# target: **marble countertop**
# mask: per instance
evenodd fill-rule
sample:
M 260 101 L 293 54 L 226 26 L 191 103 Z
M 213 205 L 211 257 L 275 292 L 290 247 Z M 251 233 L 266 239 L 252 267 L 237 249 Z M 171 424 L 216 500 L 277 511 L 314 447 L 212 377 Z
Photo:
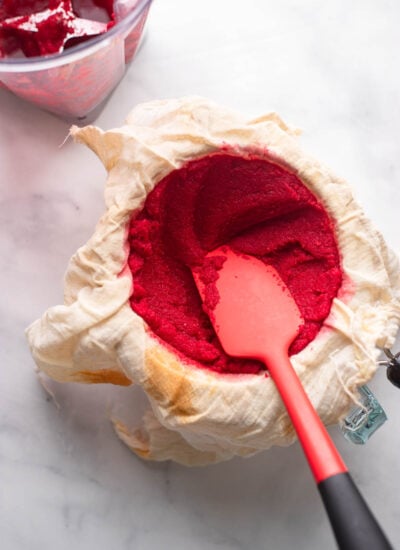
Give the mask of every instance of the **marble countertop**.
M 278 448 L 245 460 L 238 459 L 205 468 L 190 469 L 171 463 L 144 463 L 133 455 L 115 436 L 108 416 L 115 403 L 131 403 L 132 421 L 140 416 L 146 401 L 138 388 L 51 384 L 58 406 L 38 382 L 23 330 L 48 307 L 62 301 L 62 278 L 69 256 L 90 236 L 103 207 L 102 190 L 106 173 L 92 152 L 70 140 L 63 144 L 69 125 L 0 89 L 0 285 L 1 414 L 0 431 L 0 517 L 1 545 L 4 550 L 161 549 L 209 550 L 234 549 L 335 549 L 335 544 L 317 492 L 298 444 L 288 448 Z M 152 7 L 144 41 L 136 59 L 95 123 L 104 129 L 119 126 L 135 103 L 158 98 L 199 94 L 254 116 L 276 109 L 285 121 L 304 130 L 301 140 L 305 148 L 350 182 L 357 198 L 392 247 L 399 252 L 400 152 L 399 2 L 329 0 L 322 3 L 315 0 L 271 2 L 252 0 L 246 3 L 206 0 L 197 3 L 180 0 L 158 1 Z M 382 368 L 370 385 L 390 419 L 364 447 L 347 443 L 335 426 L 330 430 L 355 479 L 395 546 L 400 547 L 400 391 L 389 384 Z

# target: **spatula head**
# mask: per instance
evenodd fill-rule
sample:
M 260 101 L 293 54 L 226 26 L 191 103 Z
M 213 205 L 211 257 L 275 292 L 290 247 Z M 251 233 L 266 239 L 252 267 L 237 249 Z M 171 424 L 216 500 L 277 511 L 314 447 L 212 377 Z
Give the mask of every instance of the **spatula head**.
M 212 264 L 219 267 L 216 278 L 204 276 L 201 269 L 193 272 L 196 284 L 223 348 L 230 356 L 253 358 L 268 362 L 268 354 L 276 351 L 287 351 L 296 336 L 303 321 L 299 310 L 290 292 L 275 269 L 254 257 L 236 253 L 226 245 L 213 251 L 206 256 L 205 265 Z

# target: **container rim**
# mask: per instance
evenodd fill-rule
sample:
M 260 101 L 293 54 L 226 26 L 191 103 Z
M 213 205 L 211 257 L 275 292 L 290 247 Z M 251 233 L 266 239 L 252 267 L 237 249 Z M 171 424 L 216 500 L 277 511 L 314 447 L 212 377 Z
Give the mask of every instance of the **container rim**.
M 0 73 L 5 72 L 29 72 L 39 70 L 43 70 L 67 64 L 97 51 L 99 47 L 107 46 L 114 38 L 122 33 L 136 21 L 146 8 L 150 7 L 152 0 L 138 0 L 135 6 L 124 18 L 105 33 L 80 44 L 67 49 L 60 53 L 53 54 L 46 56 L 40 56 L 28 58 L 5 58 L 0 60 Z

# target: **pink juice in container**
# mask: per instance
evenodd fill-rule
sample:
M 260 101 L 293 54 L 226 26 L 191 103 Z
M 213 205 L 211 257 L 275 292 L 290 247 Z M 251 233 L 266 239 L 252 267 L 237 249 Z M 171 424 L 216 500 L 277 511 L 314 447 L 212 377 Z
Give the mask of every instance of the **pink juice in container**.
M 126 67 L 136 54 L 150 6 L 152 0 L 0 0 L 0 84 L 16 95 L 67 120 L 90 122 L 125 73 Z

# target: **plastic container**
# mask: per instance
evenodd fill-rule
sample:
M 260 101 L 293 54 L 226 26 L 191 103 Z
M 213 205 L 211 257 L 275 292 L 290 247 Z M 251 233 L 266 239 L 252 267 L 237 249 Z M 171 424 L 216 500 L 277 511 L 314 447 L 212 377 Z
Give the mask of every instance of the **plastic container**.
M 350 442 L 361 445 L 366 443 L 369 439 L 386 421 L 387 417 L 385 412 L 375 396 L 367 386 L 361 386 L 359 390 L 360 405 L 352 409 L 341 425 L 341 429 L 344 436 Z
M 44 109 L 72 122 L 88 122 L 93 120 L 105 101 L 124 75 L 127 66 L 133 58 L 137 50 L 152 0 L 138 0 L 119 22 L 107 32 L 88 41 L 65 50 L 61 53 L 41 57 L 21 58 L 5 58 L 0 60 L 0 84 L 16 95 Z

